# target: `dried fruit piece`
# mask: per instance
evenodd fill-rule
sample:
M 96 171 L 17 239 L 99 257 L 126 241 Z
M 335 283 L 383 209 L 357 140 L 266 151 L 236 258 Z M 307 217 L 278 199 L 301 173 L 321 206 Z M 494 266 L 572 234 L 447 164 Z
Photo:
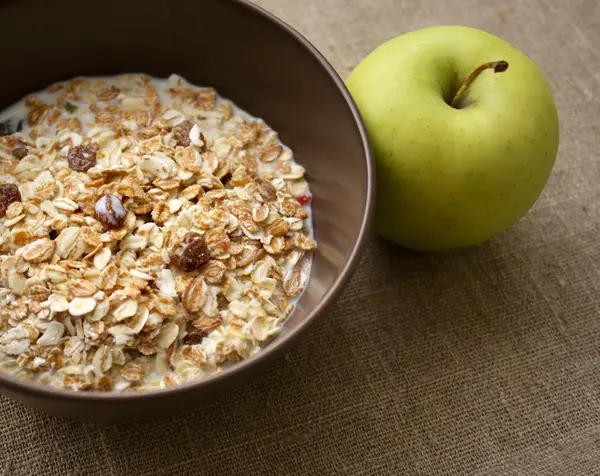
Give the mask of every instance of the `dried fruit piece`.
M 301 206 L 307 205 L 311 201 L 312 197 L 311 195 L 305 194 L 298 197 L 296 197 L 296 199 Z
M 177 249 L 171 258 L 176 265 L 188 272 L 193 271 L 198 269 L 210 261 L 211 258 L 209 249 L 203 237 L 197 233 L 191 232 L 185 236 L 182 244 Z
M 100 197 L 95 206 L 95 214 L 97 219 L 103 226 L 106 230 L 110 230 L 120 228 L 125 221 L 127 211 L 121 201 L 117 196 L 110 194 Z
M 87 172 L 88 170 L 96 165 L 96 149 L 90 146 L 75 146 L 70 148 L 68 155 L 68 162 L 71 170 Z
M 183 343 L 187 345 L 194 345 L 201 344 L 203 340 L 206 335 L 206 333 L 199 331 L 194 331 L 187 334 L 186 335 L 183 339 Z
M 27 147 L 22 146 L 24 147 L 17 147 L 13 149 L 11 153 L 12 153 L 13 157 L 14 157 L 19 160 L 23 159 L 24 157 L 28 155 L 28 151 Z
M 11 203 L 18 202 L 22 201 L 20 192 L 17 186 L 13 184 L 2 184 L 0 187 L 0 217 L 5 216 L 7 210 Z
M 65 102 L 63 105 L 64 109 L 69 113 L 71 114 L 77 111 L 78 107 L 75 105 L 69 102 Z
M 187 147 L 191 144 L 190 137 L 190 132 L 194 125 L 191 121 L 187 120 L 177 125 L 173 128 L 173 138 L 176 142 L 177 146 Z

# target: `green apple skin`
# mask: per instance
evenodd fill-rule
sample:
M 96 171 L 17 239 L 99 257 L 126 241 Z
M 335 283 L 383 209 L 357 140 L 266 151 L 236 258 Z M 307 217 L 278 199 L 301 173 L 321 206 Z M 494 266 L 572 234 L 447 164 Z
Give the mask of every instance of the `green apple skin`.
M 556 159 L 559 135 L 558 117 L 552 93 L 542 74 L 532 61 L 506 42 L 488 33 L 468 27 L 442 26 L 413 31 L 386 42 L 372 52 L 356 67 L 347 80 L 347 86 L 357 105 L 367 129 L 376 161 L 377 188 L 374 227 L 381 236 L 406 247 L 421 251 L 434 252 L 466 247 L 486 241 L 505 230 L 525 215 L 543 190 Z M 507 71 L 496 73 L 491 69 L 483 71 L 469 87 L 466 107 L 457 109 L 449 106 L 453 95 L 466 77 L 481 64 L 504 59 L 509 65 Z

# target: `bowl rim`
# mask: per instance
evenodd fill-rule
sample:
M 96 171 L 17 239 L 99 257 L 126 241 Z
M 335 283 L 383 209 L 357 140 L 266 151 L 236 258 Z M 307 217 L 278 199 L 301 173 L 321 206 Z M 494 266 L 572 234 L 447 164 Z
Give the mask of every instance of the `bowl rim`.
M 260 351 L 248 359 L 239 362 L 224 371 L 212 374 L 194 382 L 189 382 L 175 387 L 135 393 L 91 392 L 81 392 L 65 390 L 20 380 L 0 371 L 0 390 L 5 389 L 10 390 L 14 395 L 25 394 L 37 398 L 84 404 L 89 403 L 122 404 L 133 400 L 137 402 L 161 399 L 202 387 L 206 390 L 234 379 L 241 379 L 253 369 L 257 370 L 262 366 L 275 359 L 296 344 L 303 335 L 321 318 L 334 303 L 349 280 L 358 265 L 369 235 L 374 209 L 375 179 L 373 154 L 366 130 L 357 107 L 342 79 L 330 63 L 309 40 L 286 22 L 263 8 L 247 0 L 229 0 L 234 6 L 246 9 L 251 13 L 262 17 L 287 33 L 319 62 L 338 88 L 347 104 L 354 119 L 360 135 L 366 160 L 367 178 L 367 193 L 363 218 L 357 239 L 345 265 L 324 296 L 308 314 L 304 321 L 287 334 L 277 336 Z

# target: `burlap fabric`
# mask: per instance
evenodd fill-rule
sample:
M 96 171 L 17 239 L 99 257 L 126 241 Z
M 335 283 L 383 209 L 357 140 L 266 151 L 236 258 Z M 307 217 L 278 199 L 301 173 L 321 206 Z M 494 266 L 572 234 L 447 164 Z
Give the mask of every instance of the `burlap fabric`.
M 443 256 L 420 256 L 373 239 L 356 274 L 336 307 L 297 348 L 251 383 L 192 414 L 165 421 L 104 427 L 49 417 L 0 398 L 0 475 L 153 475 L 164 474 L 233 475 L 385 475 L 416 474 L 481 475 L 600 475 L 600 102 L 600 5 L 597 0 L 459 0 L 402 1 L 398 0 L 260 0 L 260 4 L 291 23 L 316 44 L 344 77 L 364 55 L 384 40 L 411 29 L 438 24 L 466 24 L 492 31 L 528 53 L 543 68 L 555 93 L 561 119 L 562 139 L 558 163 L 545 193 L 528 217 L 502 236 L 476 249 Z

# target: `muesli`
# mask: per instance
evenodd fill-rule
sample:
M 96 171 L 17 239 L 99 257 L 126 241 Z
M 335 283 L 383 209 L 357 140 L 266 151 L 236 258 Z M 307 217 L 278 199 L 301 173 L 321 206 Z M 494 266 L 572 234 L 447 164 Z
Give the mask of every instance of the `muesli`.
M 280 142 L 275 131 L 218 95 L 214 89 L 193 86 L 176 74 L 162 80 L 139 74 L 130 74 L 114 77 L 77 79 L 53 85 L 0 113 L 0 252 L 2 287 L 0 291 L 0 371 L 51 386 L 70 390 L 139 391 L 172 387 L 221 370 L 228 364 L 249 357 L 278 332 L 308 282 L 314 241 L 312 235 L 309 191 L 303 167 L 296 163 L 291 150 Z

